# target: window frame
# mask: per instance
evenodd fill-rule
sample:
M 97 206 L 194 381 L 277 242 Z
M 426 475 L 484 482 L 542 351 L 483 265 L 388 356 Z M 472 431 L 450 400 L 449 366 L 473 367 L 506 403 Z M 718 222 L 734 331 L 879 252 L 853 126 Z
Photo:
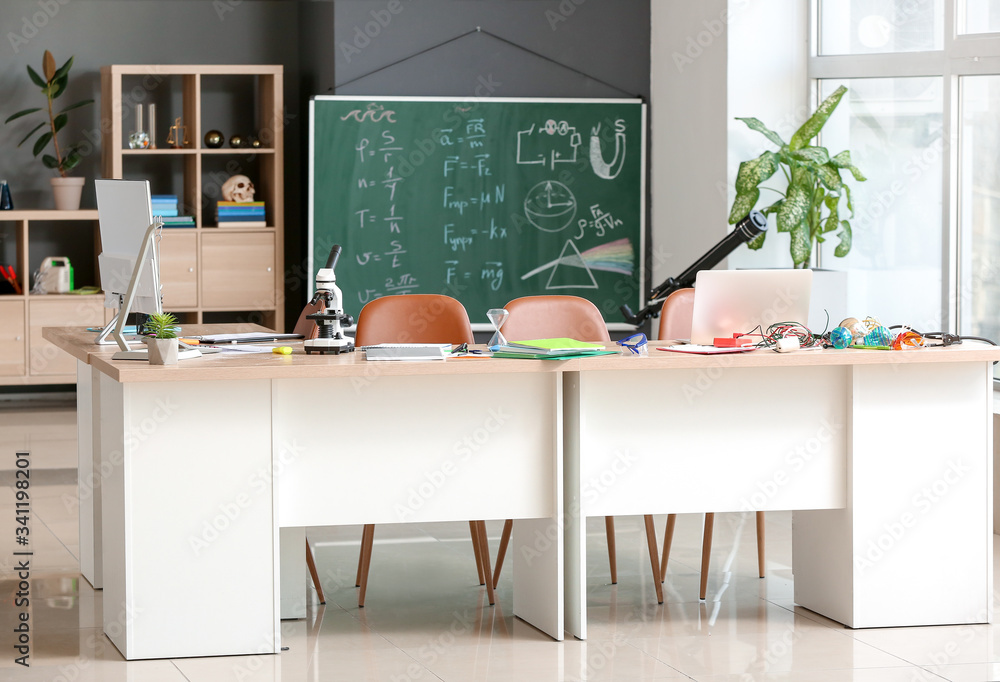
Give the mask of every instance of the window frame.
M 1000 75 L 1000 33 L 958 34 L 959 13 L 964 7 L 964 0 L 943 0 L 943 49 L 934 51 L 823 56 L 819 54 L 820 24 L 819 0 L 811 0 L 810 6 L 807 72 L 809 101 L 819 104 L 820 80 L 834 79 L 937 77 L 942 79 L 942 125 L 949 141 L 947 153 L 942 155 L 942 261 L 941 265 L 942 281 L 942 330 L 962 330 L 962 255 L 965 244 L 961 229 L 962 207 L 959 201 L 959 189 L 961 185 L 961 78 L 967 76 Z M 821 267 L 822 253 L 815 264 Z

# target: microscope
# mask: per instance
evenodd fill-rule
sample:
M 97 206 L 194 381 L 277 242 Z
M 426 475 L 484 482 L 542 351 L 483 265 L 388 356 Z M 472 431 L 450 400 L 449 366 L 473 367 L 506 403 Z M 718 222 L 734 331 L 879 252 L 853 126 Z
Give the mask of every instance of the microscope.
M 307 315 L 307 319 L 314 320 L 318 326 L 318 338 L 304 340 L 304 348 L 307 354 L 314 352 L 322 354 L 329 352 L 335 354 L 355 351 L 355 346 L 352 340 L 344 336 L 342 326 L 350 326 L 354 320 L 343 311 L 342 292 L 336 284 L 334 269 L 342 250 L 340 245 L 333 245 L 325 267 L 318 270 L 315 283 L 315 292 L 311 300 L 310 305 L 323 301 L 325 310 Z

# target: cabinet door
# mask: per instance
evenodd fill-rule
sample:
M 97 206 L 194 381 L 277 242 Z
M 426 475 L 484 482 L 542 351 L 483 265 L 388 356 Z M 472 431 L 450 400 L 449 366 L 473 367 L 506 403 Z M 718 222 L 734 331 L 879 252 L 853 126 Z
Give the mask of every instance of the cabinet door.
M 0 376 L 23 376 L 25 372 L 25 351 L 26 345 L 24 329 L 24 301 L 2 301 L 0 305 Z
M 196 308 L 198 304 L 197 273 L 197 237 L 195 233 L 181 230 L 164 230 L 160 244 L 160 271 L 164 310 L 169 311 L 180 309 Z
M 102 297 L 92 297 L 56 298 L 48 300 L 44 296 L 29 300 L 29 350 L 30 374 L 34 376 L 76 375 L 76 361 L 73 357 L 42 338 L 42 328 L 50 327 L 103 326 L 105 315 Z
M 202 305 L 206 308 L 224 308 L 240 310 L 266 310 L 275 308 L 275 242 L 273 233 L 203 233 L 201 248 L 202 286 Z

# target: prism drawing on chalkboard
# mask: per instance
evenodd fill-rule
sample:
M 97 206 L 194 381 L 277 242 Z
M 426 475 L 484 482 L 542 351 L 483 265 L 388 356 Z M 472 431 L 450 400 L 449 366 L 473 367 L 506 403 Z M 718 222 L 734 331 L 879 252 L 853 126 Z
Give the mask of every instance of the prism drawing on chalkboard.
M 594 289 L 599 288 L 593 274 L 593 270 L 613 272 L 625 275 L 632 275 L 634 271 L 634 251 L 631 243 L 627 237 L 590 248 L 581 253 L 572 240 L 567 240 L 559 257 L 522 275 L 521 280 L 527 279 L 548 269 L 552 270 L 545 287 L 546 290 L 564 289 Z

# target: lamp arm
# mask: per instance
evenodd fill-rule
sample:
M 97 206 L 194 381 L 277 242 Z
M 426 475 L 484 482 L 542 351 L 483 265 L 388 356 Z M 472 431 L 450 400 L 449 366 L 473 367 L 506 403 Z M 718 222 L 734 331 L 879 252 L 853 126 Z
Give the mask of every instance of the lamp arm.
M 767 218 L 758 211 L 751 211 L 749 215 L 735 225 L 734 229 L 678 276 L 669 278 L 651 290 L 648 297 L 650 302 L 637 313 L 633 314 L 630 308 L 624 304 L 620 309 L 627 323 L 637 326 L 644 324 L 646 320 L 659 314 L 665 298 L 678 289 L 693 287 L 698 271 L 712 268 L 724 259 L 740 245 L 752 239 L 767 229 Z

